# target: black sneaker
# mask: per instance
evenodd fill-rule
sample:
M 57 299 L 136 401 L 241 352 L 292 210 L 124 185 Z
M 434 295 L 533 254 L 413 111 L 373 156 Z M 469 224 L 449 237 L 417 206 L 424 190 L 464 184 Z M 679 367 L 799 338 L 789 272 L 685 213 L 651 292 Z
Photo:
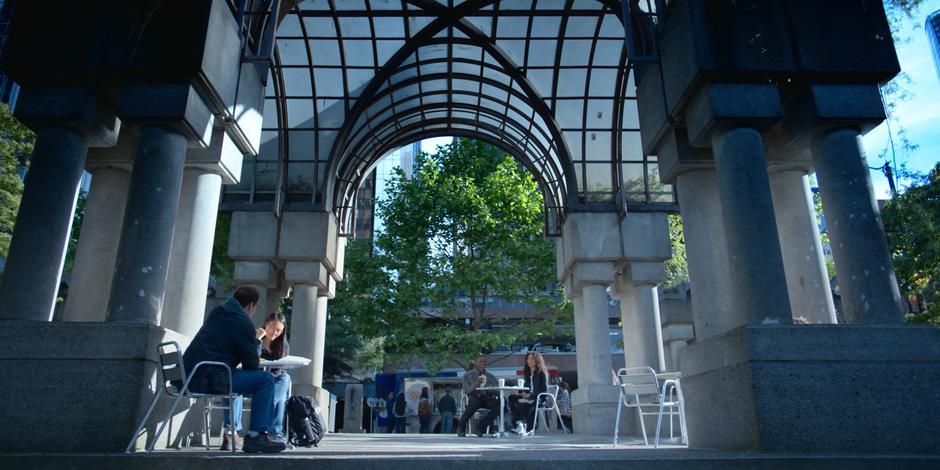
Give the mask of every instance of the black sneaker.
M 243 440 L 243 445 L 242 450 L 247 453 L 278 453 L 286 449 L 286 445 L 284 442 L 271 439 L 266 433 L 260 433 L 254 436 L 246 436 Z

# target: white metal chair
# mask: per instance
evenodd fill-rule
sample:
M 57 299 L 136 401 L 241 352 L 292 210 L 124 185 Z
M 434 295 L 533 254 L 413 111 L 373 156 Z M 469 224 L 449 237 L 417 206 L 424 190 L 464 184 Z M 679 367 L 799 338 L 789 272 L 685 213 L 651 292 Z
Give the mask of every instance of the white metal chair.
M 557 402 L 557 397 L 559 389 L 559 385 L 548 385 L 548 392 L 541 393 L 537 396 L 536 401 L 535 417 L 531 434 L 533 435 L 538 428 L 539 420 L 539 416 L 541 416 L 546 428 L 550 430 L 549 422 L 547 416 L 547 412 L 554 411 L 556 420 L 561 426 L 564 433 L 567 434 L 567 430 L 561 418 L 560 411 Z
M 657 423 L 654 447 L 658 447 L 663 414 L 668 415 L 670 420 L 670 437 L 673 437 L 673 417 L 677 415 L 680 425 L 680 433 L 683 444 L 687 444 L 687 432 L 684 409 L 684 403 L 681 386 L 678 380 L 664 380 L 661 386 L 656 377 L 655 371 L 650 367 L 621 368 L 618 372 L 618 377 L 620 384 L 620 401 L 616 417 L 613 444 L 617 445 L 618 439 L 620 418 L 623 407 L 636 408 L 645 444 L 649 445 L 644 416 L 657 415 Z
M 226 396 L 211 396 L 207 398 L 206 405 L 204 409 L 204 419 L 207 451 L 210 447 L 209 442 L 210 430 L 212 430 L 211 417 L 214 410 L 229 410 L 230 414 L 230 426 L 234 426 L 234 417 L 230 405 L 225 405 L 225 400 Z M 251 397 L 237 394 L 235 394 L 236 400 L 240 395 L 243 402 L 242 413 L 251 411 Z M 222 434 L 226 433 L 223 426 Z M 284 421 L 286 427 L 287 421 Z
M 150 443 L 146 448 L 146 452 L 152 452 L 157 440 L 172 417 L 180 402 L 183 397 L 194 399 L 223 396 L 229 398 L 229 411 L 231 415 L 231 404 L 234 397 L 231 387 L 232 382 L 231 373 L 231 368 L 223 362 L 209 361 L 203 361 L 196 364 L 193 369 L 187 374 L 183 361 L 181 349 L 178 343 L 174 341 L 162 343 L 158 346 L 158 354 L 160 362 L 162 389 L 169 396 L 175 398 L 172 405 L 165 415 L 159 427 Z M 228 378 L 228 393 L 201 393 L 189 391 L 189 385 L 195 372 L 202 366 L 216 366 L 225 368 Z M 137 439 L 147 422 L 163 393 L 158 389 L 148 410 L 133 434 L 124 453 L 132 453 Z M 206 449 L 209 450 L 208 428 L 208 415 L 204 413 L 204 423 L 206 435 Z M 234 443 L 234 431 L 230 430 L 230 441 Z M 177 388 L 173 383 L 182 383 L 182 388 Z M 231 451 L 235 453 L 235 446 L 231 445 Z

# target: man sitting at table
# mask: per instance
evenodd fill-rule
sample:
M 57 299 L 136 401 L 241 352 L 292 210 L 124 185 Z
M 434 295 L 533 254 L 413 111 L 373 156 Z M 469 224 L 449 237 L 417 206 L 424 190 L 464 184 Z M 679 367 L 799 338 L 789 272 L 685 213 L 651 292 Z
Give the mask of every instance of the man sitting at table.
M 497 386 L 497 379 L 485 370 L 487 365 L 485 358 L 478 358 L 474 364 L 474 368 L 465 372 L 463 378 L 463 391 L 468 397 L 468 404 L 458 423 L 458 436 L 462 437 L 466 435 L 466 428 L 468 421 L 480 408 L 485 408 L 489 411 L 480 421 L 476 436 L 482 436 L 485 429 L 489 426 L 493 425 L 499 414 L 499 400 L 492 391 L 477 390 L 484 386 Z
M 232 390 L 234 394 L 252 396 L 250 424 L 242 449 L 249 453 L 278 453 L 286 448 L 286 443 L 271 438 L 274 434 L 274 375 L 260 368 L 260 352 L 262 332 L 255 329 L 250 316 L 259 306 L 259 293 L 254 287 L 242 286 L 236 289 L 231 299 L 211 311 L 184 354 L 184 364 L 187 371 L 192 371 L 196 364 L 203 361 L 215 361 L 227 363 L 232 370 Z M 190 389 L 197 392 L 228 393 L 228 378 L 224 368 L 204 366 L 198 369 L 192 378 Z M 241 363 L 242 369 L 235 369 Z

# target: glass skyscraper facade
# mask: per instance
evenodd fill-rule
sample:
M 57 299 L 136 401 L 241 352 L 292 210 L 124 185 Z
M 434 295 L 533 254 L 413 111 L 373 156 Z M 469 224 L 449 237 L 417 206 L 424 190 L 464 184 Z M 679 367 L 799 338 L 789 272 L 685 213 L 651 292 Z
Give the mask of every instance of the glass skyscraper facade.
M 932 51 L 935 69 L 939 81 L 940 79 L 940 10 L 938 10 L 928 15 L 926 22 L 925 28 Z

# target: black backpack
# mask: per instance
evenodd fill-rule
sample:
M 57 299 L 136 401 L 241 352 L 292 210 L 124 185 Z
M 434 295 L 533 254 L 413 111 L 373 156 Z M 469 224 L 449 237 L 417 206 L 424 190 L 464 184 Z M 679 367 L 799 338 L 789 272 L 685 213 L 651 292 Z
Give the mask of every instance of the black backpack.
M 290 396 L 286 405 L 288 416 L 288 438 L 291 445 L 304 447 L 317 446 L 325 434 L 324 421 L 316 400 L 308 396 Z

